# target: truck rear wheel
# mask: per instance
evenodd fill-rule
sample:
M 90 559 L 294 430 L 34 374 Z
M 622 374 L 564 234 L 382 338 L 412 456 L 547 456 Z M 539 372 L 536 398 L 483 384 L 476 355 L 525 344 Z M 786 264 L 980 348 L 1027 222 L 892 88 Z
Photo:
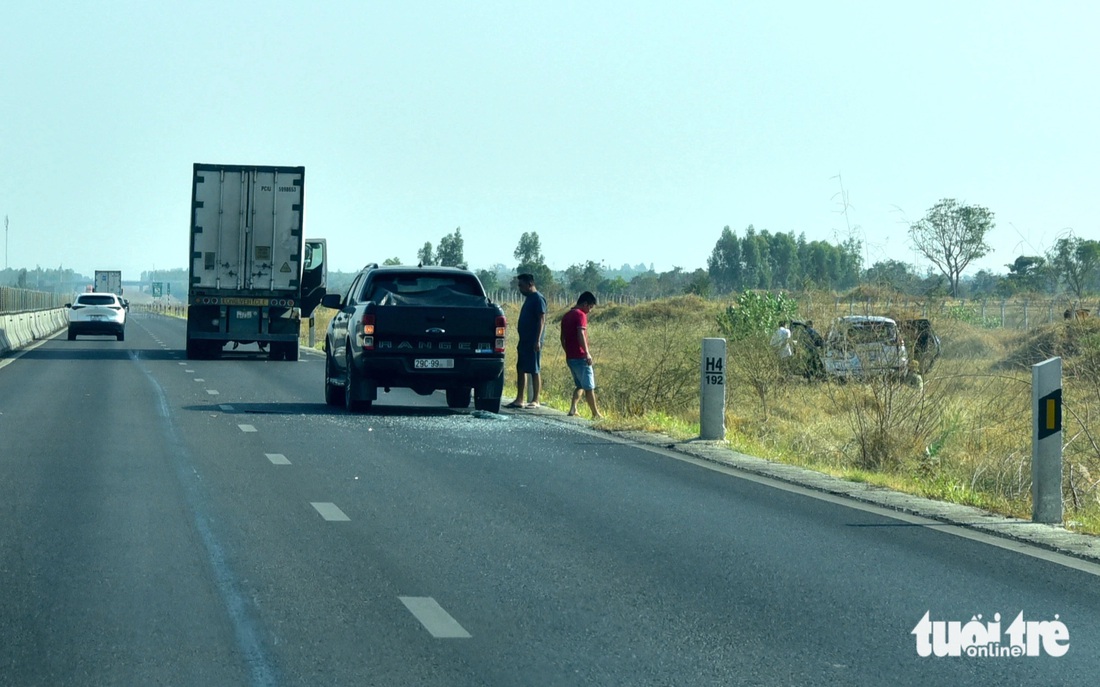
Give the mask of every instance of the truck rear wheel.
M 286 360 L 291 362 L 298 361 L 300 356 L 300 351 L 299 342 L 295 341 L 287 344 L 284 352 Z

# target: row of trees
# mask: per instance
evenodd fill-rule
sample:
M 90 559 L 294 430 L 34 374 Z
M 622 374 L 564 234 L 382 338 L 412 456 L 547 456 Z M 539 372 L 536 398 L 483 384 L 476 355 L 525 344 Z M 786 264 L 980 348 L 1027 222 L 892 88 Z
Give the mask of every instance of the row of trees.
M 861 263 L 859 242 L 851 238 L 837 246 L 824 241 L 807 242 L 804 234 L 796 237 L 791 233 L 771 233 L 766 230 L 758 232 L 750 224 L 742 238 L 725 226 L 707 262 L 707 272 L 714 290 L 720 293 L 738 292 L 757 289 L 803 290 L 813 288 L 828 290 L 842 290 L 859 284 Z
M 918 297 L 946 295 L 1009 296 L 1025 293 L 1057 293 L 1061 288 L 1080 299 L 1087 293 L 1100 292 L 1100 242 L 1070 236 L 1059 239 L 1049 254 L 1037 256 L 1020 255 L 1008 268 L 1007 276 L 981 271 L 967 283 L 960 278 L 968 266 L 991 250 L 984 238 L 994 226 L 994 214 L 985 207 L 961 204 L 953 199 L 943 199 L 908 230 L 911 243 L 938 269 L 922 274 L 906 263 L 887 259 L 863 269 L 860 243 L 853 238 L 834 244 L 824 241 L 807 241 L 804 235 L 758 231 L 750 224 L 740 236 L 727 226 L 722 231 L 703 268 L 688 271 L 679 267 L 660 273 L 643 265 L 613 269 L 588 259 L 555 273 L 546 263 L 537 232 L 523 232 L 513 253 L 514 266 L 498 265 L 476 271 L 488 291 L 511 288 L 516 274 L 532 273 L 542 292 L 572 294 L 587 290 L 611 297 L 623 296 L 647 299 L 690 293 L 706 296 L 757 290 L 822 290 L 840 292 L 865 284 L 877 285 Z M 0 283 L 43 290 L 72 289 L 88 279 L 60 267 L 56 270 L 8 270 L 0 276 Z M 426 241 L 416 255 L 419 262 L 428 265 L 465 266 L 464 243 L 460 226 L 434 244 Z M 142 281 L 167 281 L 185 288 L 187 269 L 142 273 Z M 331 273 L 330 290 L 344 288 L 342 273 Z M 402 264 L 400 258 L 385 259 L 385 264 Z
M 1100 243 L 1071 236 L 1059 240 L 1047 256 L 1021 256 L 1007 266 L 1007 276 L 980 270 L 973 279 L 963 281 L 962 275 L 970 264 L 990 251 L 984 237 L 994 225 L 993 213 L 984 207 L 961 204 L 953 199 L 945 199 L 936 204 L 909 232 L 913 245 L 936 267 L 923 273 L 901 260 L 884 260 L 863 268 L 860 243 L 852 238 L 835 245 L 826 241 L 807 241 L 804 235 L 756 230 L 751 224 L 741 235 L 725 226 L 712 250 L 705 269 L 687 270 L 677 267 L 661 274 L 643 265 L 614 269 L 590 260 L 556 272 L 546 264 L 537 232 L 523 232 L 512 255 L 516 261 L 511 267 L 501 264 L 476 271 L 489 291 L 511 287 L 515 274 L 533 273 L 542 292 L 574 294 L 587 289 L 609 297 L 624 296 L 645 299 L 681 294 L 722 295 L 752 290 L 820 290 L 843 292 L 864 284 L 916 297 L 969 296 L 973 297 L 1010 296 L 1026 293 L 1054 294 L 1063 289 L 1079 298 L 1090 292 L 1100 291 Z M 465 266 L 461 227 L 440 240 L 437 248 L 427 241 L 416 256 L 424 264 Z M 400 259 L 393 258 L 385 262 L 399 265 Z
M 1057 239 L 1053 248 L 1045 256 L 1021 255 L 1012 263 L 1007 265 L 1008 275 L 1001 277 L 996 275 L 979 273 L 983 286 L 997 295 L 1009 296 L 1024 293 L 1036 293 L 1053 294 L 1061 289 L 1079 299 L 1090 293 L 1100 292 L 1100 242 L 1072 236 Z
M 9 268 L 0 270 L 0 285 L 50 293 L 69 294 L 84 290 L 85 286 L 93 283 L 93 278 L 77 273 L 72 269 L 61 266 L 57 268 L 43 268 L 37 265 L 33 270 Z

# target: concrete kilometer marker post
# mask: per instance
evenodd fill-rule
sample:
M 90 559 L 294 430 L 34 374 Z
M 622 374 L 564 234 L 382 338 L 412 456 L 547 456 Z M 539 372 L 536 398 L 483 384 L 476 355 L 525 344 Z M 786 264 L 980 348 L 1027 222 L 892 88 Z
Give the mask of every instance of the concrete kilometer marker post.
M 700 414 L 700 438 L 706 440 L 725 440 L 724 418 L 725 414 L 726 340 L 721 338 L 704 338 L 702 348 Z

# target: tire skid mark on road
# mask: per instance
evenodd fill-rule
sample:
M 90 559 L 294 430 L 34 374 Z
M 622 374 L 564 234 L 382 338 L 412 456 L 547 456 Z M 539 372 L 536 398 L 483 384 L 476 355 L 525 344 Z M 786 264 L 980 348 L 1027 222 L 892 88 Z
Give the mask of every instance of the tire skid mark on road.
M 205 511 L 208 498 L 201 485 L 201 477 L 194 466 L 188 451 L 173 420 L 172 413 L 164 390 L 140 359 L 136 351 L 131 349 L 129 353 L 132 360 L 137 363 L 155 391 L 158 401 L 158 413 L 164 423 L 165 449 L 175 468 L 194 526 L 207 555 L 215 584 L 233 627 L 235 636 L 250 675 L 250 684 L 259 687 L 277 686 L 278 682 L 275 668 L 264 647 L 261 638 L 262 634 L 252 619 L 257 614 L 240 590 L 240 584 L 229 564 L 224 550 Z

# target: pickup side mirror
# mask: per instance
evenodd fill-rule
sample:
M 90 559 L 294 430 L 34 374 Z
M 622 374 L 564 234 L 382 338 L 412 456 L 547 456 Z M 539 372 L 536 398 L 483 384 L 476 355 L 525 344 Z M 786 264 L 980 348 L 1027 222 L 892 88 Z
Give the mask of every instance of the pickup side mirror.
M 338 293 L 326 293 L 322 298 L 320 304 L 324 307 L 337 310 L 342 309 L 342 296 Z

